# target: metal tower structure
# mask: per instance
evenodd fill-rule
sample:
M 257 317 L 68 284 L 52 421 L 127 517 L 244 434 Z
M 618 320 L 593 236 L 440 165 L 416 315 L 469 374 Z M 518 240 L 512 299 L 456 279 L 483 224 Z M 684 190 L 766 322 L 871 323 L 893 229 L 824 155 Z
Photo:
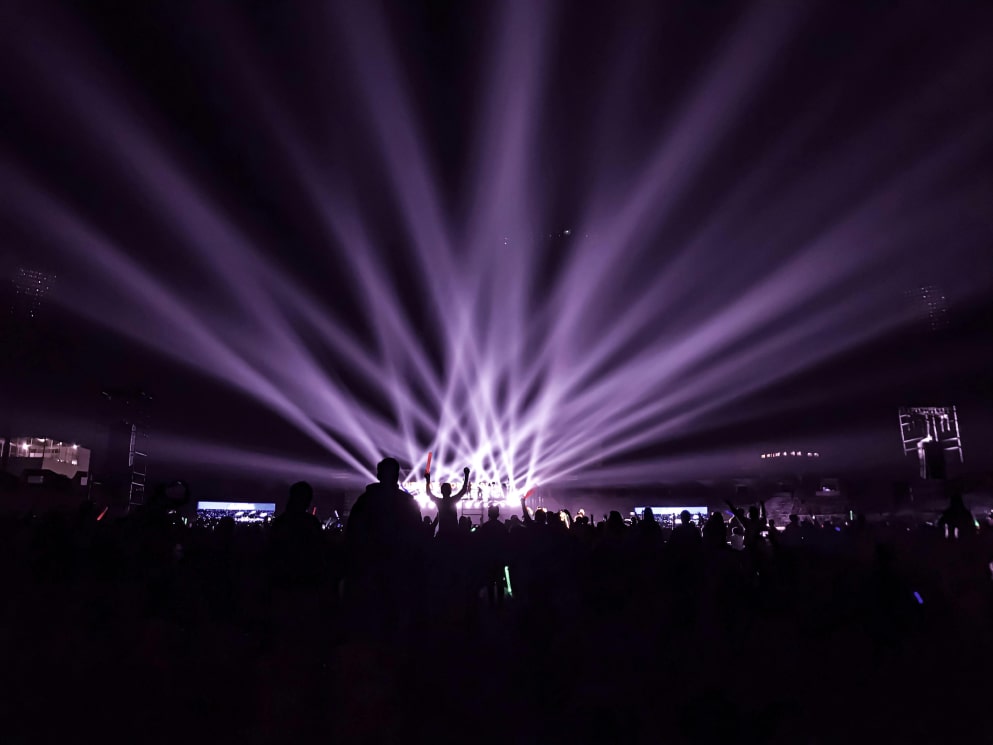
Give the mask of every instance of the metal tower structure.
M 937 450 L 941 452 L 954 452 L 958 454 L 960 462 L 964 462 L 961 438 L 957 417 L 957 410 L 955 406 L 949 407 L 905 407 L 899 409 L 899 420 L 904 451 L 905 455 L 915 453 L 920 461 L 922 478 L 928 471 L 925 461 L 925 452 L 929 450 Z
M 128 512 L 144 504 L 147 481 L 147 474 L 150 409 L 153 398 L 148 392 L 140 388 L 113 388 L 102 391 L 103 395 L 107 400 L 117 404 L 121 410 L 116 425 L 126 427 L 129 432 L 128 461 L 129 480 L 128 491 Z

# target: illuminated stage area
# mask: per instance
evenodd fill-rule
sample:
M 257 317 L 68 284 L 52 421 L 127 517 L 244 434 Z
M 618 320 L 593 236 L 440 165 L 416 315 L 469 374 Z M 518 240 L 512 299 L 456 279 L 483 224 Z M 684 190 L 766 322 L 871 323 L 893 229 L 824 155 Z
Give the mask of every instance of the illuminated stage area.
M 0 743 L 575 745 L 993 744 L 989 691 L 976 682 L 993 668 L 993 260 L 993 2 L 914 0 L 6 0 L 0 3 L 0 624 L 2 636 Z
M 495 481 L 470 481 L 470 487 L 466 494 L 459 502 L 459 507 L 483 508 L 496 505 L 504 509 L 516 512 L 521 509 L 521 500 L 526 493 L 515 493 L 511 491 L 509 482 L 500 483 Z M 412 495 L 423 513 L 436 509 L 427 492 L 425 481 L 413 479 L 403 482 L 403 488 Z M 455 489 L 461 488 L 461 480 L 452 478 L 450 481 Z M 438 483 L 431 487 L 436 495 L 438 494 Z
M 116 10 L 106 17 L 46 4 L 3 36 L 4 97 L 24 113 L 6 126 L 12 153 L 0 166 L 3 216 L 34 261 L 58 269 L 59 286 L 44 299 L 228 392 L 259 418 L 244 448 L 181 431 L 169 450 L 177 461 L 364 482 L 384 455 L 400 459 L 407 485 L 427 505 L 419 485 L 429 451 L 445 473 L 469 467 L 480 483 L 469 499 L 513 506 L 535 485 L 650 485 L 692 468 L 668 444 L 775 415 L 791 422 L 812 403 L 886 390 L 892 373 L 822 381 L 805 398 L 777 398 L 776 387 L 920 323 L 920 304 L 906 302 L 909 288 L 941 287 L 941 301 L 965 306 L 988 291 L 985 171 L 993 120 L 982 102 L 991 73 L 981 33 L 957 37 L 954 54 L 928 56 L 912 86 L 890 87 L 904 41 L 882 11 L 868 20 L 865 44 L 850 52 L 820 41 L 832 3 L 750 4 L 726 13 L 691 7 L 677 22 L 633 4 L 598 8 L 514 0 L 485 7 L 433 11 L 414 24 L 404 3 L 301 3 L 275 23 L 266 11 L 236 4 L 168 11 Z M 287 426 L 312 449 L 305 456 L 266 434 L 269 421 Z M 842 37 L 864 24 L 846 17 L 827 25 Z M 132 28 L 156 28 L 157 46 L 146 48 Z M 702 444 L 698 466 L 728 464 Z M 771 451 L 762 458 L 800 458 Z

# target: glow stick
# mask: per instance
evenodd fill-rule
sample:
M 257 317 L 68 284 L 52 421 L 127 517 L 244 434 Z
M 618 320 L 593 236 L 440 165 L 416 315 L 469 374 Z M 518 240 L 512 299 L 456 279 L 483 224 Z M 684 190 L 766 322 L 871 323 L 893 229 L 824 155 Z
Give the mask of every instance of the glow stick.
M 109 505 L 107 505 L 98 516 L 96 519 L 98 521 L 102 520 L 105 515 L 108 511 L 109 509 Z
M 509 566 L 505 565 L 504 568 L 504 576 L 506 584 L 506 593 L 508 597 L 512 597 L 512 589 L 509 570 Z
M 430 473 L 432 460 L 432 451 L 429 451 L 427 457 L 426 473 Z

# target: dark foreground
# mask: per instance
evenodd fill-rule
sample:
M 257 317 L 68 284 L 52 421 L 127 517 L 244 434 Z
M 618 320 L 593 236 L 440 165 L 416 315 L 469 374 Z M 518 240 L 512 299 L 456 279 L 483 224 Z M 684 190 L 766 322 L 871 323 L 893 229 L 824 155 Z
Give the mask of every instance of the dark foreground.
M 271 743 L 483 742 L 504 743 L 877 743 L 990 742 L 989 679 L 993 657 L 993 530 L 963 531 L 957 540 L 932 527 L 799 526 L 787 533 L 755 534 L 742 552 L 709 534 L 672 534 L 649 525 L 532 523 L 422 536 L 397 546 L 355 545 L 340 531 L 317 529 L 303 518 L 276 526 L 185 527 L 162 514 L 99 522 L 85 509 L 77 515 L 11 516 L 0 524 L 2 593 L 0 681 L 2 742 Z M 507 565 L 513 593 L 501 604 L 497 590 Z

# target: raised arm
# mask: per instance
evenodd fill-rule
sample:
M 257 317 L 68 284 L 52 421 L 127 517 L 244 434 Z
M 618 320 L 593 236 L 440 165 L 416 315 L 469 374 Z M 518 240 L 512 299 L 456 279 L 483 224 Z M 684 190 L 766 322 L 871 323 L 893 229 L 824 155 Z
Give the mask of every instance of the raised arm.
M 430 470 L 426 470 L 425 475 L 426 493 L 429 498 L 436 501 L 436 498 L 432 491 L 431 487 Z
M 469 488 L 469 480 L 470 470 L 467 466 L 463 471 L 464 475 L 464 481 L 461 490 L 453 497 L 453 501 L 457 501 L 461 499 L 467 492 Z
M 527 509 L 526 504 L 526 497 L 521 497 L 521 505 L 524 524 L 529 526 L 533 524 L 533 520 Z

